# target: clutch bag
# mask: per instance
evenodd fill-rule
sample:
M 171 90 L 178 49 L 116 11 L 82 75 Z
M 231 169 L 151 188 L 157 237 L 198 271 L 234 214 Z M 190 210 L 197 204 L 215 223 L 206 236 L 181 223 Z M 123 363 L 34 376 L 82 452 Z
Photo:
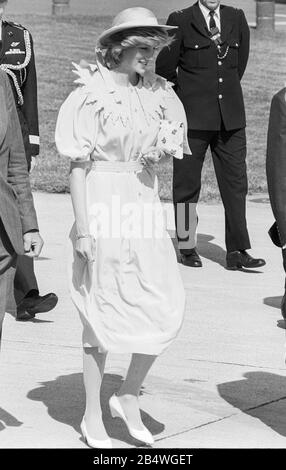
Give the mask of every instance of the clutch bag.
M 157 146 L 166 153 L 178 159 L 183 159 L 183 148 L 184 130 L 184 126 L 182 122 L 178 121 L 160 120 L 160 128 L 158 133 Z

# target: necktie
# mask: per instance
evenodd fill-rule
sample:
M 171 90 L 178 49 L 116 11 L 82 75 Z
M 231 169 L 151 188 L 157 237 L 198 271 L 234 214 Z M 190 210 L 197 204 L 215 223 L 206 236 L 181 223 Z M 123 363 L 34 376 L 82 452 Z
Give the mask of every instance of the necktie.
M 212 28 L 216 28 L 216 23 L 214 17 L 215 13 L 214 11 L 210 11 L 209 13 L 210 17 L 209 27 L 210 31 Z

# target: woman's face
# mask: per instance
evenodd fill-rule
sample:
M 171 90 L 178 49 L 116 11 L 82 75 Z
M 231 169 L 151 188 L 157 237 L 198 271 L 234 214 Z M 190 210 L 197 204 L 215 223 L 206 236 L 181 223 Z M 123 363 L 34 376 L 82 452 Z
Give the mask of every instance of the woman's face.
M 134 72 L 143 76 L 151 61 L 154 60 L 159 51 L 159 47 L 144 45 L 140 46 L 129 48 L 123 51 L 122 55 L 121 66 L 122 69 L 129 73 L 133 73 Z
M 3 2 L 0 2 L 0 19 L 2 19 L 5 9 L 7 5 L 7 1 Z

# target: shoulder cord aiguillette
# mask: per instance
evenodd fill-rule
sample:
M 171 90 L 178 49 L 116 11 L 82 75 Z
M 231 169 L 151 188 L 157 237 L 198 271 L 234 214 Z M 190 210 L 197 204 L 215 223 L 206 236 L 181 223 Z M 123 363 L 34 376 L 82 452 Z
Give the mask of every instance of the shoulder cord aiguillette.
M 21 90 L 21 89 L 16 76 L 13 70 L 24 71 L 25 77 L 26 75 L 25 70 L 24 70 L 28 65 L 30 63 L 32 51 L 31 50 L 31 44 L 29 32 L 26 30 L 24 30 L 24 39 L 25 43 L 26 53 L 25 61 L 21 64 L 17 65 L 7 64 L 2 64 L 0 65 L 0 69 L 6 72 L 12 79 L 17 93 L 18 99 L 18 104 L 22 106 L 24 102 L 23 96 Z

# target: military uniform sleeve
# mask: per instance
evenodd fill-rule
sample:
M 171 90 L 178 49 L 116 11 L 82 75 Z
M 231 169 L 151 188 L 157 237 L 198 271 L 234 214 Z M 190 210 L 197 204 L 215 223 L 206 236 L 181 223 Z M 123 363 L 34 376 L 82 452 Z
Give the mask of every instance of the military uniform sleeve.
M 24 102 L 22 109 L 28 125 L 29 132 L 30 154 L 34 156 L 38 155 L 40 150 L 38 113 L 37 85 L 37 77 L 36 72 L 35 59 L 32 36 L 30 34 L 31 50 L 31 59 L 27 67 L 26 71 L 27 75 L 22 87 L 22 91 Z
M 8 166 L 8 183 L 11 184 L 17 195 L 17 199 L 22 226 L 23 234 L 32 230 L 38 230 L 37 218 L 34 206 L 27 167 L 24 147 L 20 125 L 12 91 L 8 78 L 6 76 L 6 91 L 9 115 L 7 135 L 10 148 L 10 154 Z
M 243 76 L 247 65 L 249 55 L 250 41 L 250 33 L 248 24 L 243 11 L 239 10 L 240 17 L 239 22 L 240 20 L 240 45 L 239 49 L 238 68 L 239 77 L 241 80 Z
M 173 83 L 176 90 L 177 80 L 177 68 L 179 63 L 180 57 L 180 53 L 182 41 L 182 31 L 180 26 L 170 33 L 174 39 L 173 43 L 169 46 L 164 47 L 157 57 L 156 66 L 156 73 L 167 79 L 169 81 Z M 175 12 L 170 15 L 167 21 L 167 25 L 174 26 L 179 26 L 178 18 L 178 14 Z

